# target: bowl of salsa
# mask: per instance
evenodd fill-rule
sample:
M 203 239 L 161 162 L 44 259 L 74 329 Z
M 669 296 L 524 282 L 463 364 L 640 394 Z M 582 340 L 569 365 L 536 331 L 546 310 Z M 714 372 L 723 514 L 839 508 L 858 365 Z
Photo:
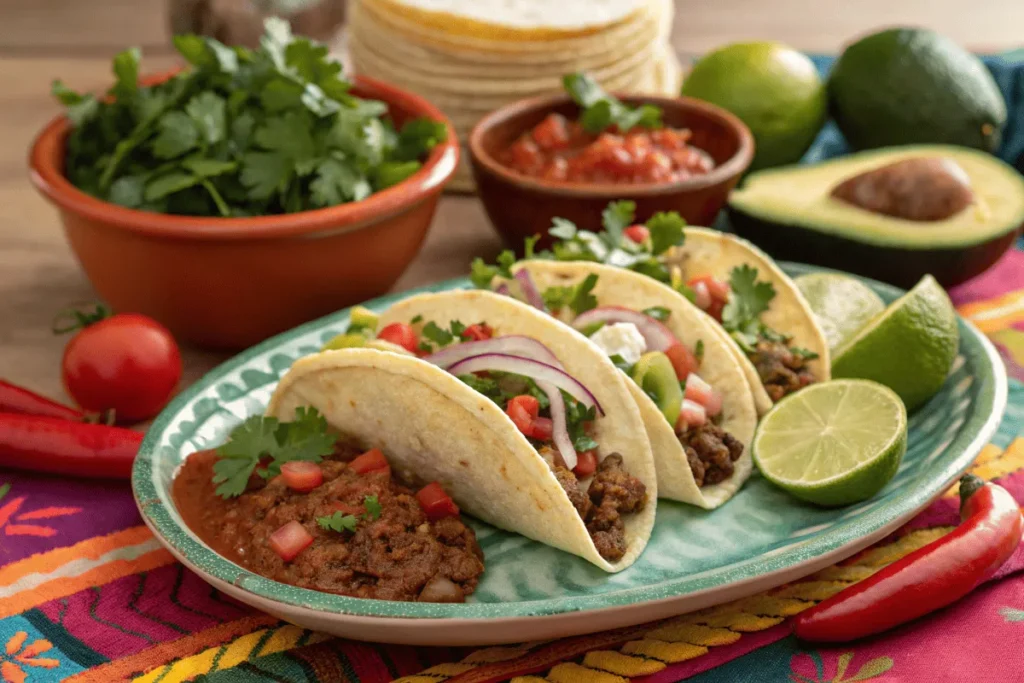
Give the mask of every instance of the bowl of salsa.
M 524 238 L 537 234 L 545 236 L 557 215 L 580 224 L 596 224 L 609 201 L 624 199 L 635 201 L 639 222 L 660 211 L 677 211 L 692 225 L 710 225 L 751 161 L 755 145 L 750 131 L 740 120 L 721 108 L 696 99 L 637 96 L 616 97 L 605 92 L 586 75 L 572 74 L 565 78 L 567 94 L 519 101 L 498 109 L 480 120 L 471 132 L 468 146 L 478 191 L 490 219 L 510 248 L 522 248 Z

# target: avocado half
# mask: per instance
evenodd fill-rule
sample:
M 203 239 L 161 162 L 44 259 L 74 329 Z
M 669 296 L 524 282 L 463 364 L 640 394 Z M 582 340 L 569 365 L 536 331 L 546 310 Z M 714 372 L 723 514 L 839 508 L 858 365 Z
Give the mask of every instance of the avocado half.
M 816 164 L 785 167 L 750 174 L 741 187 L 730 194 L 727 211 L 735 232 L 755 243 L 777 258 L 821 265 L 882 280 L 907 289 L 929 272 L 946 287 L 960 283 L 988 269 L 1014 242 L 1024 221 L 1024 176 L 994 156 L 968 148 L 940 145 L 894 147 L 862 152 Z M 831 197 L 832 190 L 844 180 L 905 160 L 933 157 L 952 160 L 966 172 L 975 200 L 963 210 L 943 220 L 919 222 L 875 213 Z

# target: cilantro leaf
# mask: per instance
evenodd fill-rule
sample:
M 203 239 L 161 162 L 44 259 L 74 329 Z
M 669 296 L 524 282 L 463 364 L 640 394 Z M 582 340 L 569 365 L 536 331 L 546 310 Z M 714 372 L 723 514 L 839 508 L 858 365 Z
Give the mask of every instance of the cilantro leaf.
M 112 91 L 119 98 L 129 98 L 137 92 L 138 86 L 139 62 L 141 55 L 139 48 L 135 47 L 120 52 L 113 58 L 113 70 L 116 80 Z
M 775 289 L 770 282 L 757 282 L 758 270 L 746 264 L 731 269 L 729 281 L 731 290 L 728 302 L 722 312 L 722 324 L 727 331 L 734 332 L 752 333 L 751 326 L 759 325 L 759 318 L 768 308 L 771 301 L 775 296 Z
M 365 177 L 349 165 L 332 158 L 324 161 L 319 164 L 316 171 L 316 177 L 310 185 L 311 197 L 314 205 L 323 207 L 336 205 L 352 199 L 362 199 L 369 195 L 372 191 Z
M 540 234 L 535 234 L 535 235 L 528 237 L 524 240 L 524 259 L 532 259 L 536 257 L 535 250 L 536 245 L 540 238 Z
M 146 187 L 144 193 L 145 201 L 150 202 L 162 199 L 170 195 L 192 187 L 199 183 L 200 178 L 190 173 L 173 171 L 150 180 Z
M 651 217 L 645 224 L 651 235 L 651 252 L 656 256 L 660 255 L 672 247 L 682 245 L 685 240 L 684 227 L 687 223 L 678 213 L 674 212 L 660 212 Z
M 223 98 L 211 92 L 203 92 L 191 99 L 185 107 L 186 114 L 191 118 L 205 143 L 209 145 L 213 145 L 226 137 L 226 123 L 225 112 L 226 102 Z
M 278 437 L 281 445 L 274 458 L 278 463 L 290 461 L 308 461 L 319 462 L 323 457 L 332 454 L 337 437 L 329 432 L 326 418 L 313 408 L 303 406 L 297 408 L 294 420 L 280 425 Z
M 382 507 L 380 504 L 376 495 L 369 495 L 364 497 L 364 505 L 366 512 L 363 516 L 363 518 L 372 521 L 379 519 L 382 513 Z
M 558 217 L 553 217 L 553 225 L 547 232 L 552 236 L 567 240 L 571 240 L 576 236 L 578 229 L 575 223 L 564 218 Z
M 237 163 L 232 161 L 222 161 L 200 157 L 186 159 L 182 161 L 182 166 L 198 177 L 203 178 L 211 178 L 226 173 L 233 172 L 237 167 Z
M 626 361 L 620 354 L 614 354 L 608 357 L 616 367 L 628 374 L 632 372 L 633 365 Z
M 659 306 L 650 307 L 642 310 L 643 313 L 648 316 L 662 322 L 666 321 L 670 316 L 670 312 L 667 308 Z
M 598 275 L 594 273 L 590 273 L 574 289 L 573 295 L 569 305 L 575 314 L 578 315 L 597 307 L 597 299 L 591 293 L 596 285 L 598 279 Z
M 622 245 L 624 229 L 634 223 L 636 206 L 635 201 L 625 200 L 611 202 L 602 213 L 602 225 L 604 229 L 605 241 L 613 248 Z
M 631 107 L 609 94 L 591 77 L 583 72 L 566 75 L 563 79 L 564 89 L 581 108 L 580 121 L 585 130 L 591 133 L 598 133 L 614 125 L 622 132 L 638 126 L 649 128 L 656 128 L 662 126 L 661 109 L 653 105 L 645 104 L 638 107 Z
M 117 179 L 111 186 L 108 197 L 111 202 L 115 203 L 128 208 L 135 208 L 141 206 L 144 200 L 145 182 L 145 177 L 140 175 L 135 175 L 131 176 L 123 176 Z
M 283 115 L 269 118 L 255 133 L 255 142 L 264 149 L 278 152 L 292 161 L 300 161 L 311 158 L 315 154 L 314 143 L 310 132 L 311 124 L 309 116 L 299 111 L 289 111 Z
M 159 132 L 153 143 L 153 154 L 160 159 L 170 159 L 181 155 L 193 149 L 198 145 L 199 137 L 199 132 L 190 116 L 180 111 L 171 111 L 163 115 L 157 122 Z
M 489 265 L 480 257 L 475 258 L 471 266 L 471 280 L 475 288 L 484 289 L 489 289 L 495 277 L 500 277 L 508 279 L 514 278 L 510 268 L 516 261 L 515 253 L 510 250 L 503 250 L 496 259 L 496 265 Z
M 444 123 L 425 118 L 419 118 L 408 121 L 400 130 L 397 145 L 393 155 L 395 160 L 419 160 L 437 145 L 447 140 L 447 128 Z
M 419 161 L 389 161 L 381 164 L 376 170 L 374 177 L 374 186 L 379 190 L 387 188 L 397 184 L 403 181 L 417 172 L 423 166 Z
M 317 524 L 326 531 L 333 531 L 338 533 L 349 532 L 355 532 L 358 525 L 358 519 L 353 515 L 349 514 L 345 514 L 340 511 L 335 511 L 331 516 L 322 516 L 316 518 Z
M 281 191 L 292 176 L 292 167 L 287 158 L 277 152 L 249 152 L 242 159 L 242 170 L 240 178 L 241 183 L 248 189 L 248 197 L 257 200 L 267 200 L 276 192 Z
M 429 321 L 424 326 L 421 333 L 424 338 L 428 339 L 439 346 L 444 346 L 452 342 L 455 337 L 450 331 L 440 327 L 433 321 Z
M 797 356 L 806 360 L 814 360 L 819 358 L 819 354 L 810 350 L 804 348 L 798 347 L 790 347 L 790 352 Z
M 698 340 L 695 346 L 694 354 L 699 364 L 703 362 L 705 347 L 703 340 Z

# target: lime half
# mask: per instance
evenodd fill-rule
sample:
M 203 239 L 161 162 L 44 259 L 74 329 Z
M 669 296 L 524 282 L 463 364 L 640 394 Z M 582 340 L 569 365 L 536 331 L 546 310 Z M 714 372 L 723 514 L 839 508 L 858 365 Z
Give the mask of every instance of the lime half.
M 836 351 L 832 360 L 832 377 L 870 379 L 892 388 L 905 403 L 907 410 L 912 411 L 930 399 L 942 386 L 956 357 L 959 341 L 956 313 L 947 294 L 931 275 L 924 277 L 915 287 L 874 318 L 851 339 Z
M 906 449 L 907 437 L 907 413 L 902 401 L 891 389 L 875 382 L 863 380 L 836 380 L 811 385 L 779 402 L 761 421 L 752 445 L 752 456 L 762 474 L 770 481 L 800 499 L 826 506 L 841 506 L 868 499 L 884 487 L 896 473 Z
M 856 278 L 850 276 L 831 273 L 812 273 L 796 277 L 795 282 L 807 300 L 833 351 L 855 335 L 867 322 L 886 308 L 881 298 L 868 286 Z

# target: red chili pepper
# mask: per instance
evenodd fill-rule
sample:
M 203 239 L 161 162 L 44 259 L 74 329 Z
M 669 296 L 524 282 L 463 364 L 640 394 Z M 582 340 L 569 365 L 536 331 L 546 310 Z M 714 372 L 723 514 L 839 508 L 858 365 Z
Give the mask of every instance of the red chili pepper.
M 817 642 L 844 642 L 879 633 L 917 618 L 955 602 L 993 575 L 1015 551 L 1021 539 L 1024 524 L 1018 504 L 1004 488 L 983 481 L 974 475 L 965 475 L 960 482 L 962 524 L 955 530 L 802 613 L 795 619 L 795 634 L 801 639 Z
M 137 431 L 110 426 L 77 422 L 46 416 L 0 413 L 0 466 L 25 470 L 94 478 L 129 478 L 135 457 L 144 435 Z
M 81 421 L 86 419 L 86 413 L 64 405 L 9 382 L 0 379 L 0 412 L 48 416 L 73 421 Z

